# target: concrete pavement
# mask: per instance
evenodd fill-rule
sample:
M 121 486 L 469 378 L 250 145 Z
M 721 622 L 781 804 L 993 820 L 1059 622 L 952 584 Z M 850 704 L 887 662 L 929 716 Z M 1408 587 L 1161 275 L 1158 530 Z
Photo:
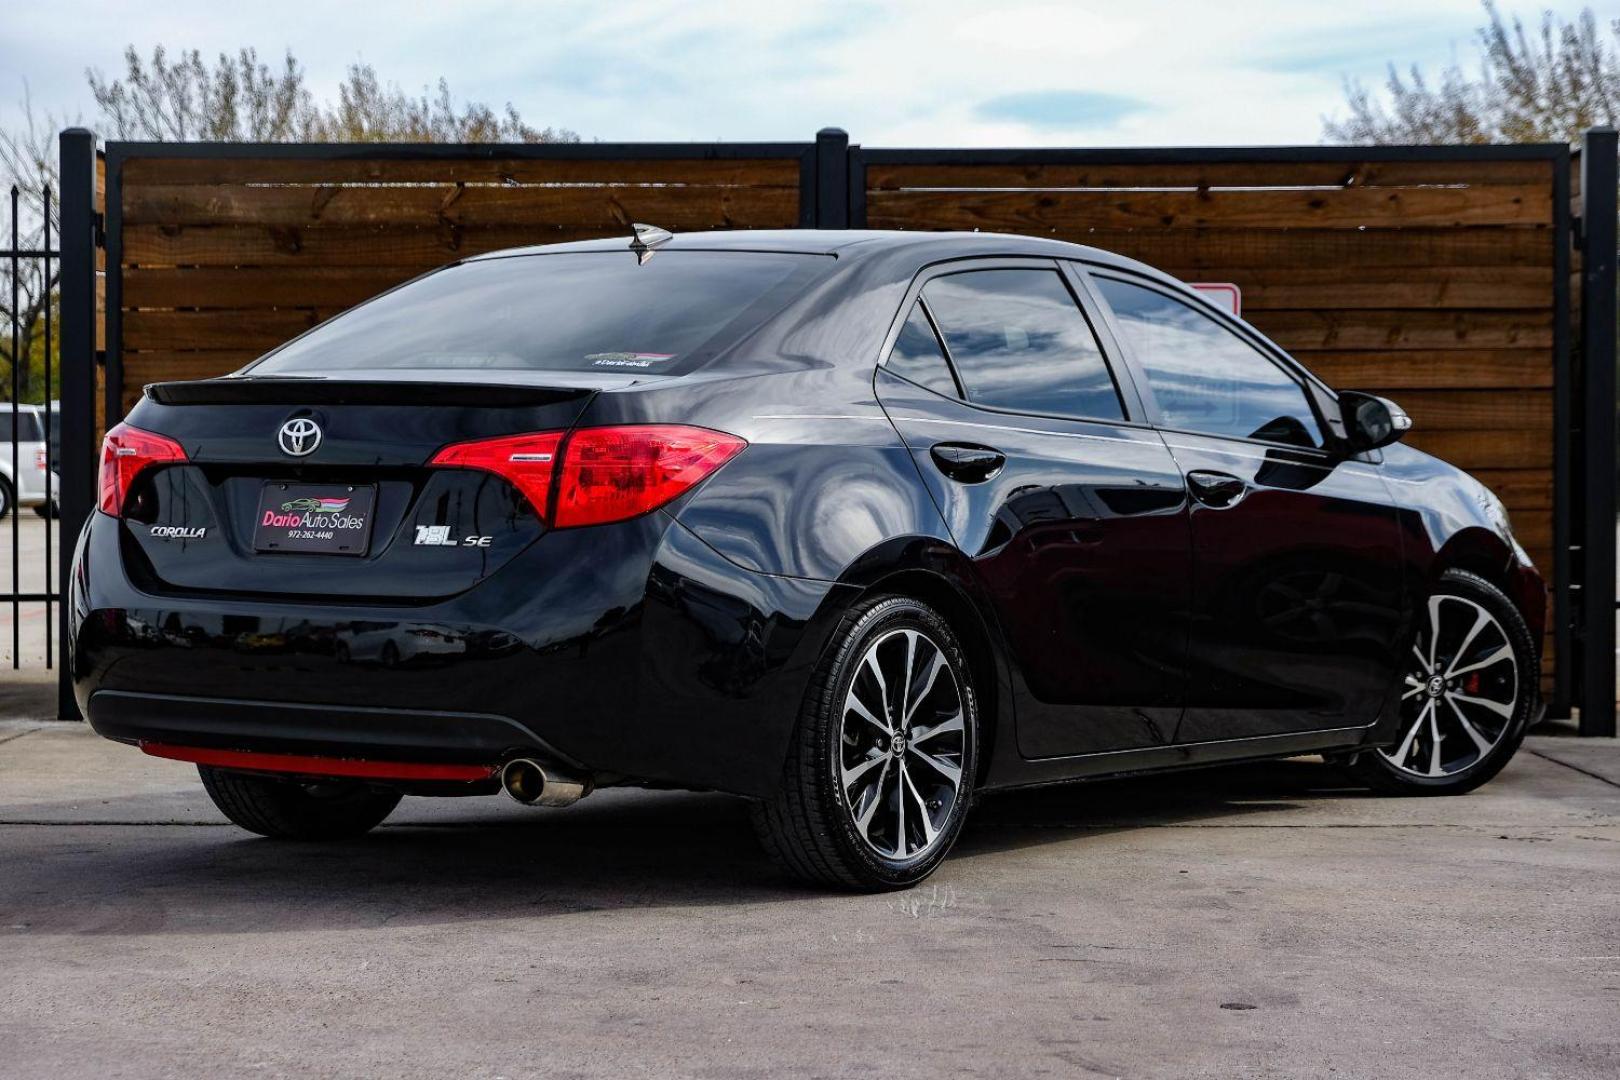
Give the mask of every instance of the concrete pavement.
M 606 790 L 565 811 L 528 810 L 499 799 L 407 800 L 388 825 L 362 841 L 321 847 L 259 841 L 224 825 L 188 768 L 97 740 L 76 724 L 0 722 L 0 1076 L 649 1076 L 1614 1077 L 1620 1059 L 1620 746 L 1538 736 L 1496 782 L 1470 797 L 1436 800 L 1375 799 L 1311 760 L 1004 796 L 983 802 L 955 854 L 928 885 L 901 895 L 818 894 L 780 879 L 754 848 L 741 803 L 718 796 Z

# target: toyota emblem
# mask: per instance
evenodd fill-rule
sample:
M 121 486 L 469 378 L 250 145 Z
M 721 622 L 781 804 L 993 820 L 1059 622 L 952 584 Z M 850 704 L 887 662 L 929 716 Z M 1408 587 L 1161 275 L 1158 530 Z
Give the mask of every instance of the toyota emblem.
M 313 453 L 320 445 L 323 437 L 321 429 L 315 421 L 306 417 L 298 417 L 286 421 L 279 430 L 278 441 L 283 452 L 293 457 L 302 457 Z

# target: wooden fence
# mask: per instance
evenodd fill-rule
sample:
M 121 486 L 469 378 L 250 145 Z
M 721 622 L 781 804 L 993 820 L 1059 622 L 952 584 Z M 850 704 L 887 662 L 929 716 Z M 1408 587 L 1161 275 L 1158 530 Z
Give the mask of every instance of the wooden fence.
M 1495 147 L 1437 155 L 1297 147 L 1278 151 L 1128 153 L 860 151 L 855 164 L 861 191 L 852 215 L 871 228 L 973 229 L 1049 236 L 1136 257 L 1186 280 L 1231 281 L 1241 288 L 1244 317 L 1335 387 L 1366 389 L 1397 399 L 1414 417 L 1411 443 L 1473 472 L 1505 500 L 1521 540 L 1542 568 L 1562 562 L 1555 520 L 1558 381 L 1567 357 L 1569 239 L 1568 150 L 1560 147 Z M 1551 632 L 1542 662 L 1549 687 L 1558 649 Z
M 821 226 L 998 231 L 1053 236 L 1137 257 L 1184 279 L 1232 281 L 1242 289 L 1244 316 L 1333 385 L 1372 390 L 1399 400 L 1414 416 L 1412 443 L 1472 471 L 1502 496 L 1526 547 L 1559 587 L 1544 663 L 1549 676 L 1562 668 L 1568 625 L 1570 454 L 1572 279 L 1571 155 L 1565 146 L 1118 151 L 887 150 L 851 147 L 841 132 L 822 132 L 814 142 L 771 144 L 661 144 L 548 147 L 312 147 L 110 144 L 107 151 L 107 415 L 122 415 L 148 381 L 219 375 L 366 297 L 456 257 L 511 246 L 620 234 L 635 220 L 681 230 Z
M 627 233 L 631 221 L 651 221 L 675 230 L 796 227 L 802 221 L 803 147 L 728 147 L 725 155 L 661 147 L 659 157 L 640 157 L 587 146 L 588 156 L 526 158 L 462 148 L 460 154 L 353 157 L 279 154 L 176 156 L 173 147 L 115 147 L 117 234 L 108 241 L 122 272 L 116 285 L 118 408 L 127 411 L 148 381 L 220 375 L 354 304 L 447 261 L 500 248 Z

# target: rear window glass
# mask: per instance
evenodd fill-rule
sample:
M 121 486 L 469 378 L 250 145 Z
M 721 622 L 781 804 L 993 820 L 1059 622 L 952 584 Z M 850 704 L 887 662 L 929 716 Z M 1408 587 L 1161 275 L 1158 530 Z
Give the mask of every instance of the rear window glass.
M 641 265 L 631 251 L 518 256 L 465 263 L 429 275 L 341 315 L 255 363 L 253 374 L 360 369 L 467 369 L 683 373 L 702 364 L 780 311 L 810 282 L 833 267 L 827 256 L 784 253 L 663 251 Z

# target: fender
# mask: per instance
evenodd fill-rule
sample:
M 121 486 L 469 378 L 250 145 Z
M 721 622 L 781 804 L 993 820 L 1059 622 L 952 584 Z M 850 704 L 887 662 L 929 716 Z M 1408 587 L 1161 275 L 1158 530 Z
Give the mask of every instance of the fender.
M 859 589 L 861 596 L 870 591 L 899 593 L 927 602 L 942 613 L 961 639 L 978 685 L 981 719 L 980 786 L 997 787 L 1003 775 L 1013 772 L 1020 757 L 1016 743 L 1015 690 L 1004 635 L 990 598 L 970 560 L 952 542 L 928 535 L 893 538 L 863 553 L 840 578 L 840 583 Z

